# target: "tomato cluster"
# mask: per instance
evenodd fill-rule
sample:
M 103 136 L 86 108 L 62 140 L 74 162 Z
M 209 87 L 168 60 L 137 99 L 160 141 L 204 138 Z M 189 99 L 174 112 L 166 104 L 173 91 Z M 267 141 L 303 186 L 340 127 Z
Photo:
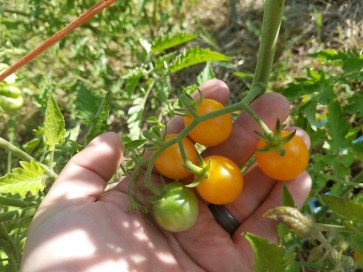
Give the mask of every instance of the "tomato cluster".
M 203 119 L 192 128 L 188 135 L 179 142 L 176 141 L 160 152 L 155 159 L 154 166 L 161 175 L 175 181 L 163 185 L 160 194 L 153 206 L 153 212 L 156 222 L 165 229 L 174 232 L 183 231 L 191 227 L 197 220 L 199 211 L 197 198 L 192 189 L 187 186 L 196 187 L 196 192 L 205 202 L 220 205 L 228 204 L 236 200 L 243 190 L 243 176 L 239 166 L 228 158 L 216 155 L 203 158 L 198 154 L 195 143 L 208 147 L 218 145 L 227 140 L 232 130 L 232 119 L 230 114 L 223 114 L 207 119 Z M 294 178 L 305 170 L 308 160 L 308 151 L 303 141 L 296 134 L 283 144 L 285 155 L 281 156 L 271 149 L 264 152 L 256 152 L 256 161 L 263 172 L 270 177 L 277 180 L 286 181 Z M 222 104 L 214 100 L 204 99 L 197 104 L 196 112 L 198 117 L 225 108 Z M 196 116 L 189 115 L 183 118 L 185 126 L 191 124 Z M 166 142 L 175 138 L 178 134 L 169 134 L 164 137 Z M 194 177 L 194 181 L 186 186 L 178 181 L 187 179 L 184 183 Z M 264 147 L 266 143 L 262 140 L 256 145 L 256 150 Z M 290 133 L 286 131 L 280 131 L 278 137 L 287 137 Z

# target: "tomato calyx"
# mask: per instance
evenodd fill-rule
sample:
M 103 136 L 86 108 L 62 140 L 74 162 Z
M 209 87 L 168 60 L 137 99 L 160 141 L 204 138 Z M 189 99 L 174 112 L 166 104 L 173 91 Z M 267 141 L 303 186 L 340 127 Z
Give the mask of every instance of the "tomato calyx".
M 286 143 L 290 142 L 295 135 L 296 133 L 296 129 L 292 132 L 285 136 L 282 135 L 282 129 L 281 124 L 279 119 L 278 118 L 274 131 L 271 133 L 261 133 L 257 131 L 254 131 L 258 137 L 264 141 L 265 142 L 265 146 L 261 148 L 256 148 L 256 152 L 257 151 L 261 153 L 267 153 L 273 151 L 275 151 L 278 155 L 283 156 L 284 156 L 286 152 L 284 146 Z
M 192 96 L 186 93 L 184 93 L 179 96 L 179 100 L 182 105 L 182 108 L 179 108 L 175 109 L 175 114 L 180 116 L 185 117 L 192 115 L 193 117 L 197 117 L 197 109 L 198 107 L 204 99 L 204 95 L 203 94 L 198 87 L 197 90 L 199 94 L 199 98 L 195 101 Z
M 207 164 L 199 154 L 198 158 L 200 166 L 193 165 L 191 164 L 185 166 L 189 168 L 189 170 L 195 174 L 196 178 L 190 183 L 186 185 L 186 187 L 193 188 L 198 186 L 203 179 L 207 179 L 209 176 L 209 172 L 211 165 L 210 159 Z

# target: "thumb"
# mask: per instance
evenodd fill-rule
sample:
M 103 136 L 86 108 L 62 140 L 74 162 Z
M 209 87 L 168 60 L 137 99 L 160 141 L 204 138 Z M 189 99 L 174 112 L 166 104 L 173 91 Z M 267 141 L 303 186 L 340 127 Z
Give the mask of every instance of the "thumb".
M 107 132 L 95 138 L 81 151 L 73 157 L 70 160 L 64 168 L 46 196 L 42 203 L 43 208 L 56 203 L 62 206 L 69 204 L 73 205 L 75 202 L 82 203 L 96 200 L 103 192 L 108 181 L 116 171 L 123 157 L 123 146 L 117 134 L 112 132 Z

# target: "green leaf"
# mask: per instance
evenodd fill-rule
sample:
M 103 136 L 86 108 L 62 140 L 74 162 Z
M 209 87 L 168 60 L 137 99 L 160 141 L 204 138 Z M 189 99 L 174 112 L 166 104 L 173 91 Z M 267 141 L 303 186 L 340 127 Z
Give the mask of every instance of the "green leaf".
M 356 114 L 359 117 L 363 117 L 363 91 L 359 91 L 361 92 L 357 92 L 352 96 L 348 99 L 348 104 L 345 108 L 348 112 L 352 114 Z
M 126 84 L 125 88 L 124 88 L 129 97 L 133 94 L 135 89 L 139 83 L 140 80 L 146 73 L 145 69 L 141 68 L 142 67 L 139 67 L 132 69 L 126 74 L 121 77 L 126 80 Z
M 77 117 L 80 118 L 83 123 L 88 126 L 91 126 L 92 123 L 95 115 L 96 115 L 99 109 L 102 99 L 96 96 L 91 92 L 83 85 L 82 84 L 79 88 L 77 96 L 75 103 L 76 103 L 77 113 Z
M 172 64 L 169 68 L 171 72 L 175 72 L 191 66 L 200 63 L 211 61 L 229 61 L 231 58 L 218 52 L 210 50 L 211 49 L 205 48 L 194 47 L 186 50 L 182 53 L 176 57 L 176 58 Z
M 254 76 L 254 74 L 252 73 L 238 72 L 234 72 L 233 75 L 241 78 L 253 78 Z
M 49 97 L 45 114 L 44 129 L 45 143 L 49 146 L 49 150 L 52 151 L 55 149 L 56 144 L 59 144 L 66 132 L 65 127 L 65 123 L 64 118 L 55 100 L 51 95 Z
M 37 195 L 39 191 L 43 190 L 45 187 L 45 182 L 44 168 L 39 164 L 32 160 L 30 163 L 22 161 L 20 164 L 23 168 L 14 168 L 13 171 L 0 178 L 0 192 L 3 193 L 18 194 L 24 196 L 29 192 L 33 195 Z
M 215 78 L 215 75 L 213 70 L 210 64 L 211 63 L 207 63 L 205 67 L 202 71 L 197 77 L 197 81 L 198 85 L 201 85 L 207 81 L 211 79 Z
M 287 188 L 286 184 L 284 182 L 283 186 L 282 201 L 282 206 L 295 207 L 296 207 L 295 202 L 292 196 Z
M 329 142 L 333 151 L 337 151 L 341 148 L 347 147 L 351 145 L 351 141 L 347 139 L 346 135 L 349 133 L 350 125 L 348 121 L 345 117 L 339 102 L 337 100 L 333 100 L 328 106 L 327 120 L 328 118 L 327 128 L 330 138 Z
M 285 271 L 288 267 L 291 260 L 291 254 L 286 254 L 285 250 L 281 247 L 275 244 L 271 244 L 265 239 L 261 237 L 255 235 L 251 233 L 247 233 L 243 236 L 248 240 L 252 247 L 255 255 L 255 272 L 280 272 Z
M 180 33 L 173 35 L 168 35 L 162 36 L 157 39 L 152 43 L 151 50 L 153 52 L 161 52 L 165 50 L 182 44 L 192 40 L 196 38 L 197 36 L 192 34 Z
M 109 112 L 110 108 L 109 109 L 109 104 L 106 99 L 107 98 L 103 98 L 99 106 L 98 112 L 97 112 L 92 121 L 92 123 L 88 132 L 87 137 L 87 142 L 89 142 L 97 136 L 101 134 L 107 130 L 109 126 L 108 125 L 107 121 L 109 116 Z
M 320 61 L 327 61 L 329 62 L 339 60 L 339 58 L 337 58 L 337 54 L 338 54 L 336 50 L 332 49 L 326 49 L 310 55 L 312 57 Z
M 343 199 L 327 195 L 320 195 L 323 200 L 329 207 L 332 211 L 347 220 L 352 220 L 358 222 L 363 223 L 363 204 L 354 202 L 354 201 L 347 199 Z
M 138 97 L 133 101 L 133 105 L 129 108 L 128 113 L 129 118 L 128 119 L 128 125 L 130 137 L 133 141 L 134 140 L 140 139 L 143 116 L 145 105 L 145 101 L 143 97 Z
M 349 51 L 345 52 L 342 50 L 337 51 L 332 49 L 327 49 L 311 55 L 313 57 L 321 61 L 335 65 L 342 66 L 344 72 L 349 73 L 356 71 L 360 71 L 363 67 L 363 54 L 358 53 L 351 50 L 347 50 Z
M 124 146 L 125 150 L 133 150 L 137 148 L 142 147 L 146 141 L 147 140 L 141 139 L 139 140 L 129 140 L 125 142 L 125 140 L 124 142 Z M 124 140 L 124 138 L 122 139 Z
M 285 244 L 290 242 L 294 240 L 293 239 L 294 233 L 284 224 L 278 224 L 277 228 L 279 239 L 285 243 Z M 295 202 L 287 187 L 285 183 L 283 183 L 282 188 L 283 189 L 282 194 L 282 206 L 292 207 L 294 208 L 296 207 Z
M 311 125 L 317 125 L 316 114 L 317 103 L 315 100 L 311 99 L 304 104 L 299 107 L 298 112 L 301 113 L 302 113 L 306 115 L 306 118 Z
M 96 96 L 89 91 L 86 87 L 80 85 L 80 87 L 76 101 L 77 111 L 77 115 L 82 121 L 82 122 L 88 126 L 89 130 L 86 138 L 87 142 L 91 141 L 95 137 L 107 130 L 108 126 L 107 122 L 109 114 L 109 104 L 107 101 L 107 97 L 100 97 Z

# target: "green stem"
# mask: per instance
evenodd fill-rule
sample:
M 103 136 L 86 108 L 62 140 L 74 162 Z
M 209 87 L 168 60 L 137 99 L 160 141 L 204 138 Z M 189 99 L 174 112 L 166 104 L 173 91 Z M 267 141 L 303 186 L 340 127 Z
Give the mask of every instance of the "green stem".
M 159 148 L 151 157 L 150 155 L 149 160 L 145 175 L 146 186 L 151 190 L 154 195 L 159 195 L 160 190 L 153 184 L 152 185 L 151 177 L 152 171 L 156 158 L 162 153 L 164 149 L 163 148 Z M 174 138 L 173 139 L 165 143 L 173 142 Z
M 264 135 L 268 136 L 272 136 L 273 133 L 272 132 L 259 116 L 252 110 L 248 104 L 244 105 L 244 110 L 249 114 L 251 118 L 255 120 L 255 122 L 259 125 L 262 130 L 264 134 Z
M 0 196 L 0 205 L 6 206 L 10 206 L 23 208 L 31 206 L 35 206 L 37 204 L 35 203 L 21 200 L 8 197 Z
M 316 223 L 316 227 L 317 226 L 319 231 L 321 232 L 326 231 L 330 231 L 335 230 L 333 231 L 348 232 L 357 232 L 357 230 L 349 229 L 343 226 L 337 225 L 328 224 Z
M 8 133 L 9 141 L 12 145 L 13 144 L 15 136 L 15 115 L 11 115 L 9 120 L 8 123 Z M 12 153 L 10 152 L 8 152 L 7 168 L 7 172 L 10 172 L 12 168 Z
M 261 84 L 266 87 L 268 83 L 272 67 L 275 51 L 278 35 L 282 19 L 283 12 L 284 6 L 284 0 L 265 0 L 261 42 L 258 55 L 255 73 L 252 84 L 252 88 L 257 84 Z
M 36 161 L 33 157 L 29 155 L 25 152 L 18 148 L 14 145 L 4 139 L 5 138 L 0 137 L 0 147 L 1 147 L 7 150 L 15 155 L 21 159 L 27 162 Z M 48 175 L 54 178 L 57 178 L 58 175 L 51 169 L 47 166 L 39 162 L 36 163 L 39 163 L 44 168 L 45 172 L 47 172 Z

